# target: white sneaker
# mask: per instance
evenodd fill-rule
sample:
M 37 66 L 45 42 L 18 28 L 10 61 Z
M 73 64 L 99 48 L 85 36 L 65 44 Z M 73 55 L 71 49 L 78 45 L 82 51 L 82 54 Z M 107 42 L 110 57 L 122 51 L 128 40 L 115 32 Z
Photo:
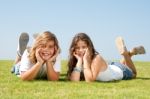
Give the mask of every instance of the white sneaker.
M 28 33 L 21 33 L 20 37 L 19 38 L 19 42 L 17 52 L 19 56 L 22 56 L 24 51 L 26 48 L 29 40 L 29 36 Z

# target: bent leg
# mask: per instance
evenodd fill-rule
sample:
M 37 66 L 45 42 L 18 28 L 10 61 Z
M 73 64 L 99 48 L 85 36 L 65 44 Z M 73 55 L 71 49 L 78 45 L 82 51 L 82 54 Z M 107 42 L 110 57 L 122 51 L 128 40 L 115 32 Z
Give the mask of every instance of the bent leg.
M 120 53 L 123 57 L 123 60 L 122 58 L 121 63 L 125 64 L 126 65 L 132 70 L 134 75 L 133 74 L 133 78 L 135 78 L 137 74 L 137 72 L 134 64 L 131 58 L 131 56 L 127 50 L 126 45 L 125 47 L 124 40 L 121 38 L 123 37 L 118 37 L 116 40 L 116 44 L 118 49 Z
M 23 56 L 24 51 L 27 47 L 28 41 L 29 41 L 29 37 L 28 33 L 21 33 L 20 37 L 19 35 L 19 40 L 18 44 L 17 53 L 14 63 L 15 64 L 13 67 L 12 65 L 11 72 L 12 73 L 16 72 L 15 71 L 15 66 L 17 64 L 21 61 L 22 54 Z
M 19 36 L 19 41 L 17 50 L 17 54 L 21 57 L 22 56 L 24 51 L 27 47 L 28 41 L 29 41 L 29 37 L 28 33 L 21 33 L 20 38 Z
M 134 75 L 133 74 L 133 78 L 135 78 L 137 74 L 137 72 L 134 64 L 131 58 L 128 53 L 125 52 L 121 55 L 123 55 L 123 58 L 126 66 L 127 66 L 132 70 Z

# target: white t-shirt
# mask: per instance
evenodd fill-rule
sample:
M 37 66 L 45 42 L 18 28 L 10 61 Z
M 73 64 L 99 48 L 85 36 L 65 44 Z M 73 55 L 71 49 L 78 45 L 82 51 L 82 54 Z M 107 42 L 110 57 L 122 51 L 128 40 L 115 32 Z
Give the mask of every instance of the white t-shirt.
M 20 70 L 19 71 L 21 75 L 21 72 L 24 72 L 30 69 L 34 64 L 31 63 L 28 57 L 29 54 L 27 50 L 25 50 L 22 56 L 21 62 L 20 65 Z M 47 77 L 47 70 L 45 69 L 47 69 L 45 64 L 44 64 L 39 71 L 36 77 L 37 78 Z M 59 54 L 56 59 L 56 61 L 54 65 L 54 69 L 56 72 L 60 72 L 61 70 L 61 59 Z
M 105 71 L 101 72 L 100 71 L 96 79 L 96 80 L 101 81 L 108 81 L 121 80 L 123 77 L 123 71 L 118 67 L 114 65 L 108 65 L 107 69 Z

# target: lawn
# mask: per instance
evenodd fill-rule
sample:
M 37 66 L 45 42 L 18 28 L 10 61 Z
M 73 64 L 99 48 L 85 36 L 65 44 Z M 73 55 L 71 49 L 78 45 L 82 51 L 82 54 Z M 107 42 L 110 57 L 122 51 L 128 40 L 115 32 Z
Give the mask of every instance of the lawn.
M 87 83 L 83 81 L 81 82 L 72 82 L 68 81 L 65 79 L 66 73 L 66 61 L 62 61 L 62 70 L 60 78 L 60 81 L 49 81 L 43 80 L 27 81 L 23 81 L 14 75 L 10 73 L 10 69 L 12 64 L 13 64 L 13 61 L 9 60 L 0 60 L 0 98 L 3 99 L 10 99 L 8 98 L 15 99 L 34 99 L 32 98 L 39 99 L 60 99 L 58 98 L 65 99 L 150 99 L 150 62 L 135 62 L 137 69 L 138 74 L 136 79 L 130 80 L 126 80 L 111 82 L 97 82 Z

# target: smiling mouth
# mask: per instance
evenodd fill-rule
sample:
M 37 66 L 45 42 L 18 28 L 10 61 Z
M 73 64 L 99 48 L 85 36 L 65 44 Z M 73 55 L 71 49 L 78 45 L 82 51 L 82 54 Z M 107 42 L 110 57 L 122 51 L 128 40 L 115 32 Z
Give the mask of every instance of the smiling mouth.
M 79 56 L 84 56 L 84 53 L 80 53 Z
M 42 53 L 42 56 L 50 56 L 52 54 L 48 53 Z

